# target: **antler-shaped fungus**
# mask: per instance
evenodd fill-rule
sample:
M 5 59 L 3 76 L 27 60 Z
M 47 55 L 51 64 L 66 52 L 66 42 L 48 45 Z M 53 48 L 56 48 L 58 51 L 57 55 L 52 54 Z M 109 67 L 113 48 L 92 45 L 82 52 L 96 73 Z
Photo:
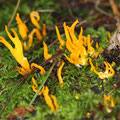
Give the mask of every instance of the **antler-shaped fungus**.
M 11 53 L 19 64 L 28 72 L 32 71 L 30 69 L 29 63 L 26 57 L 24 57 L 23 52 L 23 48 L 20 40 L 19 39 L 18 35 L 17 34 L 14 29 L 11 29 L 15 36 L 16 37 L 12 37 L 12 36 L 9 32 L 7 26 L 5 26 L 5 30 L 8 35 L 8 36 L 14 44 L 15 46 L 15 48 L 14 48 L 6 41 L 4 37 L 0 37 L 0 42 L 4 44 L 10 51 Z

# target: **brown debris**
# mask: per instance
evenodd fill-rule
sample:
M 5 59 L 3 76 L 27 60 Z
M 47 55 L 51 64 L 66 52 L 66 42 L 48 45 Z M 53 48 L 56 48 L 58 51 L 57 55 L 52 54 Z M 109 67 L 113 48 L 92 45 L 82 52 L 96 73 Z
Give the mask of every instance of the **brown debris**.
M 30 110 L 23 107 L 14 108 L 16 109 L 12 110 L 16 113 L 11 113 L 9 117 L 8 116 L 8 120 L 15 119 L 18 117 L 22 117 L 28 113 L 29 112 L 33 112 L 34 110 L 34 106 L 31 105 L 29 106 Z

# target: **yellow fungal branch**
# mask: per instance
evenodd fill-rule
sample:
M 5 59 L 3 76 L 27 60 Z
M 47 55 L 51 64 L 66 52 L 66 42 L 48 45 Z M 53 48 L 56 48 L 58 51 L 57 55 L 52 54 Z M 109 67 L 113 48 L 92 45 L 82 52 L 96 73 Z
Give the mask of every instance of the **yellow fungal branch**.
M 39 69 L 40 70 L 42 75 L 45 73 L 45 69 L 41 66 L 36 64 L 37 63 L 33 63 L 32 62 L 31 67 L 30 71 L 31 69 L 30 73 L 34 68 L 34 67 Z M 18 67 L 18 72 L 24 76 L 27 74 L 26 70 L 25 70 L 22 68 Z
M 40 41 L 44 38 L 43 37 L 38 29 L 33 29 L 32 31 L 28 36 L 29 40 L 28 41 L 28 46 L 25 41 L 23 44 L 23 46 L 26 51 L 29 50 L 32 45 L 33 41 L 34 34 L 36 34 L 37 39 Z
M 57 26 L 55 26 L 58 39 L 60 43 L 60 48 L 61 50 L 64 45 L 65 47 L 65 41 L 61 38 L 59 30 Z
M 53 111 L 59 108 L 56 97 L 53 95 L 52 94 L 50 98 L 49 94 L 49 90 L 47 86 L 43 86 L 42 90 L 38 93 L 38 97 L 39 96 L 43 94 L 44 96 L 44 100 L 45 98 L 46 103 L 51 109 L 51 111 Z M 34 85 L 35 86 L 32 86 L 33 91 L 36 92 L 37 92 L 38 88 L 38 86 L 34 78 L 35 77 L 32 77 L 32 81 Z M 52 101 L 53 98 L 53 103 Z M 52 98 L 52 99 L 51 100 L 51 98 Z
M 63 87 L 63 80 L 61 74 L 62 69 L 65 63 L 64 64 L 63 60 L 60 66 L 57 71 L 57 74 L 60 86 Z
M 108 43 L 111 37 L 111 34 L 109 32 L 108 34 L 108 38 L 106 38 L 106 40 Z
M 47 86 L 45 86 L 43 90 L 43 94 L 47 105 L 51 108 L 51 111 L 53 111 L 57 109 L 58 109 L 58 105 L 56 97 L 53 95 L 52 94 L 50 99 L 49 92 L 49 90 Z M 52 103 L 51 97 L 53 100 L 53 101 Z
M 110 108 L 115 106 L 113 98 L 110 96 L 106 96 L 108 95 L 104 94 L 104 105 L 108 113 L 109 113 L 113 110 Z
M 40 70 L 42 75 L 45 73 L 45 69 L 41 66 L 36 64 L 37 63 L 32 63 L 31 66 L 31 70 L 35 69 L 33 68 L 35 67 L 39 69 Z
M 20 17 L 18 12 L 16 18 L 16 19 L 18 26 L 19 32 L 22 38 L 25 39 L 27 38 L 27 35 L 28 29 L 25 23 L 24 24 Z
M 89 60 L 91 67 L 91 71 L 93 71 L 97 68 L 93 65 L 92 60 L 90 57 Z
M 72 27 L 69 27 L 67 26 L 69 33 L 72 39 L 74 45 L 77 45 L 78 41 L 79 42 L 76 36 L 74 31 L 76 24 L 80 23 L 79 22 L 78 19 L 70 26 Z M 65 26 L 66 27 L 66 24 L 64 24 L 64 28 Z M 66 29 L 66 28 L 65 28 L 65 29 Z
M 25 69 L 28 73 L 29 72 L 31 71 L 28 61 L 26 57 L 24 57 L 23 52 L 23 50 L 21 42 L 19 39 L 18 35 L 17 34 L 14 30 L 15 29 L 11 29 L 15 37 L 12 37 L 8 30 L 7 26 L 5 26 L 5 30 L 8 35 L 8 36 L 14 44 L 15 46 L 15 48 L 14 48 L 2 37 L 0 37 L 0 42 L 4 44 L 10 51 L 11 53 L 19 64 L 22 66 L 23 69 L 24 67 L 24 71 Z
M 17 71 L 22 75 L 24 76 L 28 73 L 25 69 L 21 67 L 17 67 Z
M 39 29 L 41 28 L 39 24 L 40 18 L 40 16 L 38 12 L 34 11 L 33 10 L 30 14 L 30 19 L 33 25 Z
M 47 34 L 46 29 L 46 24 L 43 24 L 42 34 L 44 38 Z
M 77 92 L 75 95 L 75 99 L 79 99 L 79 94 Z
M 90 35 L 88 35 L 87 38 L 87 43 L 88 47 L 87 45 L 88 48 L 87 53 L 88 51 L 88 55 L 89 53 L 91 57 L 92 55 L 92 58 L 94 58 L 98 57 L 99 53 L 100 52 L 96 52 L 94 48 L 92 46 L 92 42 L 90 40 Z M 98 44 L 97 43 L 96 48 L 98 48 Z
M 59 108 L 59 105 L 58 105 L 56 97 L 53 95 L 51 95 L 51 98 L 53 99 L 53 103 L 56 110 L 57 109 Z
M 46 103 L 51 109 L 51 111 L 54 111 L 55 109 L 51 99 L 49 95 L 49 90 L 47 86 L 46 85 L 43 91 L 44 98 L 46 102 Z
M 110 102 L 110 106 L 113 107 L 115 106 L 113 98 L 110 96 L 106 96 L 108 95 L 104 94 L 104 102 L 107 106 L 108 102 Z
M 48 49 L 46 44 L 47 43 L 43 42 L 44 50 L 44 57 L 46 60 L 50 58 L 52 55 L 48 53 Z
M 34 68 L 34 67 L 38 68 L 40 70 L 42 75 L 45 73 L 45 69 L 41 66 L 36 64 L 37 63 L 32 63 L 31 66 L 30 73 Z M 18 67 L 18 70 L 17 71 L 22 75 L 24 76 L 29 72 L 24 69 L 25 68 Z
M 38 89 L 38 86 L 36 82 L 34 77 L 32 77 L 32 81 L 34 85 L 35 86 L 32 86 L 33 91 L 36 93 Z M 39 97 L 42 93 L 43 88 L 44 90 L 44 85 L 42 89 L 38 94 Z
M 99 77 L 99 78 L 103 79 L 108 78 L 110 78 L 114 76 L 115 72 L 111 65 L 106 61 L 104 61 L 104 63 L 106 67 L 106 68 L 105 72 L 100 72 L 96 71 L 96 68 L 93 64 L 91 58 L 89 58 L 90 63 L 91 67 L 91 71 L 92 69 Z

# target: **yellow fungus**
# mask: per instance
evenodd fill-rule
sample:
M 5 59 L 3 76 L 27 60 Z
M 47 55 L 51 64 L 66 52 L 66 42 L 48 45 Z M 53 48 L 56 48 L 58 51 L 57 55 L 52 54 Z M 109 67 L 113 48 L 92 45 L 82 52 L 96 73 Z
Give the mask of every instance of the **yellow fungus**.
M 17 67 L 17 71 L 22 75 L 24 76 L 28 73 L 25 69 L 21 67 Z
M 94 54 L 95 50 L 91 45 L 90 39 L 90 35 L 88 35 L 87 38 L 88 49 L 87 52 L 92 56 Z
M 61 38 L 59 30 L 57 26 L 55 26 L 58 39 L 61 45 L 60 46 L 61 50 L 62 48 L 65 44 L 65 41 Z
M 110 108 L 115 106 L 113 98 L 110 96 L 106 96 L 108 95 L 104 94 L 104 105 L 108 113 L 109 113 L 113 110 Z
M 89 119 L 91 117 L 91 113 L 89 112 L 87 112 L 86 117 Z
M 93 64 L 91 58 L 89 58 L 90 63 L 91 67 L 91 71 L 92 69 L 99 77 L 99 78 L 103 79 L 108 78 L 110 78 L 114 76 L 115 72 L 111 65 L 106 61 L 104 63 L 106 67 L 106 68 L 105 72 L 100 72 L 96 71 L 96 68 Z
M 36 93 L 38 89 L 38 86 L 36 82 L 34 77 L 32 77 L 32 81 L 34 85 L 35 86 L 32 86 L 33 91 Z M 42 93 L 43 88 L 44 90 L 44 85 L 42 89 L 38 94 L 39 97 Z
M 65 63 L 64 64 L 63 60 L 60 66 L 57 71 L 57 74 L 60 86 L 63 87 L 63 80 L 61 74 L 62 69 Z
M 46 44 L 47 43 L 43 42 L 44 50 L 44 57 L 45 59 L 49 59 L 52 55 L 48 53 L 48 49 Z
M 74 32 L 74 31 L 76 24 L 78 24 L 79 23 L 78 18 L 72 25 L 72 26 L 68 28 L 69 32 L 70 35 L 73 41 L 73 44 L 75 44 L 79 41 L 78 40 Z
M 47 34 L 46 29 L 46 24 L 43 24 L 42 34 L 44 38 Z
M 112 66 L 113 68 L 116 64 L 113 60 L 112 62 Z
M 49 95 L 49 90 L 47 86 L 45 86 L 43 90 L 43 94 L 47 105 L 51 108 L 51 111 L 54 111 L 55 109 L 55 108 Z
M 52 94 L 50 99 L 49 92 L 49 88 L 47 86 L 43 86 L 42 90 L 38 93 L 38 95 L 39 97 L 42 93 L 44 96 L 44 100 L 45 98 L 46 103 L 51 109 L 51 111 L 53 111 L 57 109 L 58 109 L 59 106 L 58 105 L 56 97 L 53 95 Z M 35 86 L 32 86 L 33 91 L 36 93 L 38 89 L 38 86 L 36 82 L 34 77 L 32 77 L 32 81 L 34 85 Z M 53 103 L 52 101 L 53 98 Z M 52 99 L 51 100 L 51 98 L 52 98 Z
M 78 99 L 79 98 L 79 94 L 77 93 L 76 92 L 75 99 Z
M 8 35 L 8 36 L 14 44 L 15 46 L 15 48 L 14 48 L 2 37 L 0 37 L 0 42 L 4 44 L 10 51 L 11 53 L 19 64 L 28 72 L 32 72 L 31 71 L 28 61 L 26 57 L 24 57 L 23 52 L 23 50 L 21 42 L 19 39 L 18 35 L 17 34 L 14 30 L 15 29 L 11 29 L 14 34 L 15 37 L 12 37 L 7 28 L 7 26 L 5 26 L 5 29 Z
M 27 35 L 28 29 L 25 23 L 23 23 L 23 22 L 19 16 L 19 13 L 17 13 L 16 19 L 18 26 L 19 32 L 21 36 L 23 39 L 27 38 Z
M 41 28 L 39 24 L 40 17 L 38 12 L 34 11 L 33 10 L 30 14 L 30 19 L 33 25 L 39 29 Z
M 57 109 L 59 108 L 56 97 L 53 95 L 51 95 L 52 100 L 53 98 L 53 102 L 56 110 Z
M 111 38 L 111 34 L 109 32 L 108 36 L 109 40 Z
M 34 63 L 32 63 L 31 66 L 31 70 L 35 69 L 33 68 L 35 67 L 39 69 L 40 69 L 41 73 L 42 76 L 45 72 L 45 69 L 41 66 Z

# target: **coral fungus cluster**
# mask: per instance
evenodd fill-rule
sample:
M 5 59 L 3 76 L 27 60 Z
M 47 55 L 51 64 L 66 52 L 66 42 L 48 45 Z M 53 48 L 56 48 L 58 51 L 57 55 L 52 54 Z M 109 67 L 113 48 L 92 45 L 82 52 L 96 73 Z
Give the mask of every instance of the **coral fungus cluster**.
M 77 36 L 75 31 L 75 27 L 79 22 L 77 19 L 70 27 L 64 22 L 63 26 L 64 28 L 66 40 L 64 40 L 61 38 L 59 30 L 57 26 L 55 26 L 58 39 L 60 43 L 59 49 L 64 50 L 65 50 L 64 56 L 63 54 L 64 60 L 60 59 L 59 64 L 59 66 L 57 70 L 57 75 L 59 82 L 60 85 L 63 89 L 64 81 L 63 83 L 64 78 L 62 74 L 62 70 L 65 65 L 66 65 L 64 59 L 66 59 L 71 63 L 76 66 L 81 68 L 82 69 L 83 66 L 87 66 L 91 67 L 91 70 L 101 79 L 105 79 L 110 78 L 114 76 L 115 72 L 111 65 L 106 61 L 104 61 L 105 66 L 105 70 L 104 72 L 100 71 L 99 73 L 98 67 L 94 65 L 94 63 L 95 59 L 99 57 L 101 51 L 102 52 L 103 51 L 101 47 L 99 47 L 97 42 L 96 41 L 96 45 L 94 48 L 93 41 L 90 35 L 84 36 L 83 34 L 83 30 L 82 26 L 79 35 Z M 31 63 L 31 66 L 29 63 L 27 59 L 28 58 L 24 56 L 23 51 L 23 47 L 25 51 L 26 50 L 29 50 L 33 43 L 34 34 L 40 42 L 47 35 L 46 30 L 46 26 L 44 23 L 43 26 L 42 35 L 41 32 L 41 27 L 39 23 L 40 19 L 39 13 L 35 11 L 34 11 L 30 13 L 30 19 L 32 23 L 35 27 L 29 34 L 29 31 L 27 25 L 23 22 L 19 15 L 19 13 L 17 13 L 16 19 L 18 26 L 18 30 L 20 35 L 22 39 L 22 42 L 19 38 L 15 30 L 11 29 L 15 37 L 12 36 L 9 32 L 7 26 L 5 26 L 5 30 L 8 35 L 8 36 L 14 44 L 15 45 L 14 49 L 7 41 L 4 37 L 0 37 L 0 42 L 4 44 L 10 51 L 13 56 L 16 60 L 16 61 L 22 66 L 17 69 L 20 74 L 24 76 L 31 73 L 35 67 L 41 70 L 41 75 L 42 75 L 46 72 L 44 68 L 40 66 L 35 63 Z M 38 93 L 38 96 L 43 95 L 47 105 L 51 108 L 52 111 L 58 109 L 58 105 L 56 97 L 53 94 L 49 95 L 49 90 L 48 86 L 42 86 L 42 90 Z M 53 55 L 48 53 L 48 49 L 47 44 L 43 41 L 44 53 L 44 57 L 46 61 L 48 59 Z M 105 95 L 104 94 L 104 99 L 105 99 L 104 103 L 107 107 L 107 109 L 109 108 L 107 102 L 109 101 L 111 102 L 111 106 L 114 107 L 114 103 L 112 98 L 110 98 Z M 36 92 L 38 91 L 38 85 L 34 77 L 32 77 L 32 81 L 34 85 L 32 87 L 33 91 Z M 52 63 L 53 61 L 54 60 L 49 61 Z M 27 44 L 28 41 L 28 46 Z

